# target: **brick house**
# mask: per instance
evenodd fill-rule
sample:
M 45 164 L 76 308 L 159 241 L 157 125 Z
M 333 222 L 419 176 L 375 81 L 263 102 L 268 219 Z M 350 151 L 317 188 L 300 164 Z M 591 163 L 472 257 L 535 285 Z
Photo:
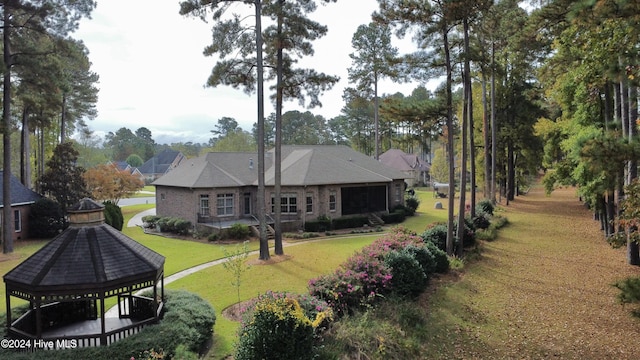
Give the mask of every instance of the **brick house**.
M 281 166 L 281 210 L 283 226 L 291 230 L 301 228 L 306 220 L 314 220 L 321 216 L 332 218 L 371 213 L 387 213 L 396 206 L 404 204 L 404 183 L 406 175 L 346 146 L 318 145 L 314 146 L 283 146 Z M 157 216 L 178 217 L 195 223 L 202 223 L 221 228 L 236 222 L 255 223 L 257 214 L 258 165 L 257 153 L 233 152 L 212 152 L 197 158 L 185 160 L 176 168 L 154 182 L 156 189 L 156 212 Z M 274 151 L 265 153 L 265 204 L 268 220 L 274 212 Z
M 13 209 L 14 225 L 13 239 L 14 241 L 27 238 L 29 233 L 29 216 L 31 205 L 36 201 L 43 197 L 42 196 L 24 186 L 15 176 L 11 175 L 10 183 L 11 197 L 11 208 Z M 0 208 L 4 208 L 4 197 L 2 188 L 2 184 L 0 181 Z M 3 175 L 3 171 L 0 171 L 0 179 Z M 2 210 L 0 210 L 0 220 L 2 215 Z
M 388 166 L 401 171 L 406 174 L 406 181 L 409 187 L 412 187 L 429 184 L 429 174 L 430 166 L 426 161 L 422 160 L 415 154 L 408 154 L 398 149 L 390 149 L 379 156 L 379 161 Z

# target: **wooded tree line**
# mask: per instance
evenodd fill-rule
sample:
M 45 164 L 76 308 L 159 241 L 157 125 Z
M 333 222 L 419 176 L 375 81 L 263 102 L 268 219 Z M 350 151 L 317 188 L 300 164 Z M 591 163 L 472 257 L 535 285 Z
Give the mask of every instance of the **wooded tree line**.
M 339 1 L 285 0 L 260 1 L 188 0 L 181 3 L 180 14 L 212 20 L 212 44 L 205 48 L 205 55 L 220 58 L 207 81 L 208 86 L 228 85 L 258 95 L 258 121 L 250 133 L 238 127 L 235 118 L 220 118 L 209 144 L 169 144 L 191 157 L 209 149 L 236 150 L 275 148 L 277 158 L 281 144 L 345 144 L 374 157 L 391 147 L 425 155 L 433 152 L 432 143 L 442 144 L 448 178 L 437 180 L 474 188 L 480 179 L 484 197 L 496 201 L 496 195 L 512 201 L 527 177 L 535 175 L 542 164 L 547 173 L 545 183 L 550 191 L 557 183 L 578 185 L 583 199 L 599 214 L 607 237 L 617 233 L 625 184 L 630 184 L 637 175 L 637 63 L 639 3 L 629 0 L 570 1 L 462 0 L 379 0 L 379 10 L 353 34 L 349 81 L 354 85 L 343 92 L 344 106 L 341 115 L 328 120 L 309 111 L 283 111 L 285 101 L 292 100 L 309 107 L 320 106 L 320 95 L 338 81 L 336 76 L 298 67 L 298 59 L 315 54 L 311 43 L 325 34 L 328 28 L 308 18 L 318 5 L 340 7 Z M 88 15 L 95 4 L 91 1 L 3 1 L 4 39 L 3 135 L 5 176 L 11 173 L 12 141 L 19 144 L 21 163 L 12 170 L 29 180 L 32 164 L 41 176 L 47 158 L 73 129 L 79 130 L 80 161 L 125 160 L 134 153 L 144 161 L 160 148 L 146 127 L 133 131 L 123 128 L 109 134 L 102 145 L 112 153 L 94 151 L 101 145 L 83 121 L 95 116 L 96 74 L 91 72 L 87 48 L 68 36 L 80 17 Z M 389 94 L 378 85 L 381 78 L 425 83 L 432 79 L 443 79 L 434 91 L 419 86 L 410 94 Z M 455 204 L 452 186 L 449 197 L 450 244 L 454 241 L 453 217 L 455 205 L 463 215 L 466 198 Z M 416 51 L 399 55 L 393 37 L 412 37 Z M 264 116 L 264 95 L 277 106 L 274 114 Z M 637 248 L 628 240 L 630 261 L 637 261 Z M 237 7 L 256 16 L 247 19 Z M 475 192 L 468 202 L 475 203 Z
M 95 115 L 95 105 L 97 94 L 96 84 L 98 77 L 90 69 L 87 50 L 81 42 L 73 39 L 70 35 L 77 27 L 79 19 L 89 16 L 95 5 L 95 1 L 85 0 L 8 0 L 0 2 L 2 13 L 2 68 L 3 72 L 2 101 L 3 112 L 0 128 L 3 140 L 3 204 L 11 204 L 10 177 L 12 173 L 12 135 L 19 131 L 20 164 L 17 172 L 23 182 L 30 185 L 32 161 L 39 176 L 44 175 L 44 164 L 56 145 L 65 141 L 74 126 Z M 2 221 L 3 252 L 12 252 L 11 234 L 13 219 L 12 206 L 4 206 Z

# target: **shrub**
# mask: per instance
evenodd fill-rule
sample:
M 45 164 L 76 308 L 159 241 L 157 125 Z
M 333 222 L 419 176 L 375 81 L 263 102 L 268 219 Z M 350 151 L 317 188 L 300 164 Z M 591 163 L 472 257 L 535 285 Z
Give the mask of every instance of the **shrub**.
M 489 215 L 485 213 L 479 213 L 472 219 L 475 229 L 486 229 L 490 226 L 490 222 Z
M 508 224 L 508 220 L 506 217 L 500 216 L 493 216 L 492 218 L 492 222 L 491 227 L 496 229 L 496 230 L 500 229 Z
M 623 280 L 617 282 L 613 285 L 621 291 L 618 295 L 618 301 L 623 304 L 630 303 L 640 303 L 640 276 L 635 278 L 627 278 Z
M 420 244 L 410 244 L 405 247 L 404 250 L 413 256 L 417 260 L 428 279 L 435 271 L 436 269 L 436 262 L 435 257 L 424 243 Z
M 476 204 L 476 213 L 484 213 L 489 215 L 493 215 L 494 214 L 494 210 L 495 208 L 493 203 L 489 200 L 482 200 Z
M 307 294 L 300 294 L 288 292 L 275 292 L 270 290 L 265 293 L 258 296 L 257 302 L 264 300 L 273 300 L 287 298 L 296 300 L 307 318 L 311 320 L 315 331 L 318 332 L 326 329 L 326 328 L 333 319 L 333 312 L 328 303 L 314 296 Z M 253 308 L 252 306 L 245 312 L 250 314 Z
M 436 246 L 435 244 L 429 241 L 425 241 L 425 245 L 430 252 L 434 258 L 435 266 L 434 271 L 437 273 L 445 273 L 449 271 L 450 266 L 448 257 L 445 251 Z
M 462 237 L 463 241 L 463 246 L 465 247 L 469 247 L 475 245 L 476 241 L 475 234 L 475 228 L 471 219 L 469 219 L 465 218 L 464 227 L 463 226 L 464 232 Z M 461 237 L 457 234 L 456 233 L 456 237 L 460 238 Z M 457 233 L 457 224 L 455 228 L 456 230 Z
M 319 216 L 316 220 L 306 221 L 304 226 L 304 230 L 308 232 L 324 232 L 331 229 L 332 224 L 330 218 L 326 216 Z
M 391 275 L 390 270 L 382 261 L 359 252 L 352 256 L 332 274 L 318 277 L 309 281 L 309 293 L 314 296 L 327 302 L 336 316 L 350 314 L 364 306 L 372 304 L 379 296 L 389 293 Z
M 411 253 L 405 250 L 396 250 L 386 254 L 384 262 L 391 270 L 392 277 L 391 282 L 391 288 L 393 293 L 404 296 L 414 297 L 421 293 L 427 285 L 427 277 L 422 267 Z
M 47 198 L 43 198 L 36 201 L 31 207 L 29 214 L 29 236 L 32 238 L 50 238 L 54 237 L 63 231 L 67 226 L 62 209 L 58 203 L 53 200 Z
M 368 223 L 368 218 L 365 216 L 355 216 L 351 217 L 345 217 L 337 218 L 332 220 L 332 226 L 335 230 L 339 229 L 354 228 L 361 227 Z
M 406 212 L 401 209 L 397 209 L 393 212 L 388 214 L 383 214 L 382 213 L 381 218 L 385 223 L 389 224 L 393 224 L 402 223 L 406 218 Z
M 313 350 L 314 332 L 312 321 L 306 317 L 297 300 L 285 297 L 283 298 L 263 298 L 257 302 L 251 312 L 250 319 L 243 322 L 239 331 L 239 340 L 234 358 L 238 360 L 249 359 L 313 359 Z
M 407 207 L 410 211 L 409 215 L 414 215 L 417 210 L 418 206 L 419 208 L 420 201 L 417 197 L 413 196 L 410 197 L 408 197 L 405 201 L 406 208 Z
M 234 223 L 230 228 L 226 230 L 226 233 L 230 238 L 239 240 L 243 240 L 249 237 L 251 233 L 250 229 L 247 225 L 239 223 Z
M 441 223 L 434 223 L 423 232 L 421 236 L 424 242 L 429 242 L 433 244 L 438 248 L 446 252 L 446 246 L 447 234 L 448 230 L 447 228 L 447 224 Z
M 120 207 L 114 203 L 110 201 L 106 201 L 103 203 L 105 207 L 104 212 L 105 222 L 117 230 L 122 232 L 123 226 L 124 218 Z
M 188 221 L 183 219 L 177 218 L 173 223 L 173 232 L 178 233 L 176 234 L 187 235 L 192 227 L 191 222 Z
M 142 222 L 143 220 L 144 227 L 149 228 L 155 228 L 157 223 L 160 218 L 159 216 L 155 215 L 147 215 L 142 217 Z
M 215 233 L 212 233 L 207 236 L 207 240 L 210 242 L 214 242 L 219 240 L 219 234 Z

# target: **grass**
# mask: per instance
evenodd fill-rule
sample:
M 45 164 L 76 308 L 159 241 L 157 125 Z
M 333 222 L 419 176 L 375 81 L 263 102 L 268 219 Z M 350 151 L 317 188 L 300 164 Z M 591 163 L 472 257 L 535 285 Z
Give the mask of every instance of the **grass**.
M 324 241 L 302 241 L 284 249 L 288 260 L 269 265 L 255 265 L 245 274 L 241 288 L 241 299 L 249 299 L 268 290 L 306 293 L 308 280 L 322 274 L 331 272 L 358 249 L 368 244 L 381 235 L 381 232 L 366 235 L 348 236 L 336 236 Z M 169 284 L 167 288 L 188 290 L 200 295 L 215 307 L 218 318 L 215 326 L 214 347 L 209 354 L 210 359 L 222 358 L 232 352 L 236 332 L 238 324 L 221 317 L 221 310 L 237 302 L 236 290 L 232 285 L 232 275 L 225 271 L 222 266 L 214 266 Z M 223 245 L 167 238 L 146 234 L 138 227 L 124 227 L 123 233 L 166 257 L 165 277 L 188 268 L 224 257 Z M 424 190 L 415 192 L 421 202 L 416 215 L 407 219 L 402 225 L 419 233 L 429 224 L 436 221 L 445 221 L 447 214 L 446 207 L 447 203 L 446 199 L 434 199 L 430 190 Z M 39 249 L 46 241 L 27 243 L 19 252 L 17 247 L 12 259 L 0 262 L 0 272 L 5 273 L 15 266 L 27 256 Z M 125 225 L 135 214 L 154 207 L 154 203 L 122 207 Z M 446 209 L 434 210 L 435 201 L 441 201 Z M 259 249 L 258 241 L 251 241 L 250 250 Z M 4 293 L 4 287 L 0 292 L 1 297 Z
M 510 358 L 529 359 L 553 358 L 574 359 L 631 359 L 637 357 L 637 344 L 636 340 L 640 334 L 640 325 L 629 309 L 617 304 L 615 288 L 611 285 L 620 279 L 640 275 L 639 268 L 626 265 L 624 249 L 612 249 L 602 237 L 598 224 L 584 206 L 578 202 L 573 189 L 560 189 L 547 198 L 541 188 L 535 186 L 527 196 L 519 197 L 500 213 L 509 219 L 509 226 L 499 231 L 495 241 L 483 243 L 480 254 L 473 253 L 474 261 L 465 261 L 464 276 L 447 279 L 425 293 L 413 305 L 425 310 L 427 326 L 416 329 L 402 325 L 394 319 L 395 314 L 376 312 L 373 316 L 377 319 L 369 326 L 382 329 L 390 324 L 405 336 L 387 348 L 402 350 L 396 345 L 420 341 L 419 353 L 435 359 L 506 359 Z M 342 340 L 347 344 L 356 331 L 359 319 L 345 333 L 349 336 Z M 381 358 L 373 348 L 365 355 L 371 359 Z M 387 353 L 387 357 L 394 358 L 393 354 Z
M 363 236 L 335 237 L 325 241 L 312 241 L 285 248 L 285 253 L 290 259 L 270 265 L 253 265 L 242 278 L 240 289 L 242 300 L 250 299 L 268 290 L 307 293 L 307 284 L 309 280 L 322 274 L 331 272 L 358 249 L 370 243 L 381 234 Z M 237 302 L 236 288 L 231 285 L 234 279 L 231 273 L 227 272 L 220 266 L 214 266 L 172 283 L 167 287 L 173 289 L 182 289 L 194 292 L 210 302 L 214 307 L 218 316 L 214 330 L 214 348 L 210 353 L 208 358 L 213 359 L 223 358 L 232 351 L 238 324 L 227 319 L 220 315 L 223 309 Z

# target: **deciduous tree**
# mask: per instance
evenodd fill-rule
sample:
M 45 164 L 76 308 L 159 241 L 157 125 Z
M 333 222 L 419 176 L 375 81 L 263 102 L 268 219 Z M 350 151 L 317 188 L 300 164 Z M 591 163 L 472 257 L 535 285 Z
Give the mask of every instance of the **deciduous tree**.
M 143 181 L 136 176 L 125 170 L 119 170 L 115 164 L 103 164 L 86 170 L 83 175 L 84 180 L 90 192 L 93 199 L 97 201 L 110 201 L 117 205 L 120 199 L 130 196 L 141 189 L 144 185 Z

